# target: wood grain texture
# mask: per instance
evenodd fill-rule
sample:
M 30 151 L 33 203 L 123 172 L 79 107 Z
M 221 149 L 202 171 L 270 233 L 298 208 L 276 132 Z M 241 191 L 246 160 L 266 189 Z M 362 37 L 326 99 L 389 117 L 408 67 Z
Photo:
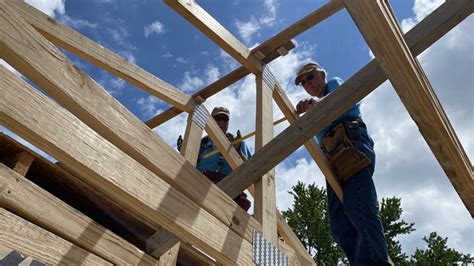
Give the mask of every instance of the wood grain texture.
M 152 265 L 158 262 L 135 247 L 81 213 L 69 206 L 4 165 L 0 163 L 0 185 L 2 188 L 0 195 L 0 206 L 8 209 L 37 225 L 87 251 L 98 255 L 113 263 L 119 264 L 148 265 Z
M 412 54 L 404 39 L 403 35 L 396 19 L 392 13 L 390 6 L 384 1 L 344 1 L 345 5 L 375 56 L 379 64 L 389 79 L 400 98 L 446 174 L 457 192 L 473 217 L 474 217 L 474 178 L 472 172 L 472 165 L 429 81 L 426 76 L 418 61 Z
M 262 62 L 256 58 L 244 44 L 243 44 L 217 21 L 208 13 L 194 1 L 180 0 L 163 0 L 167 4 L 212 40 L 239 62 L 243 66 L 253 73 L 256 74 L 260 73 L 262 69 Z
M 112 265 L 111 263 L 93 254 L 88 252 L 53 234 L 9 212 L 0 207 L 0 224 L 2 224 L 2 230 L 0 230 L 0 244 L 18 251 L 22 254 L 34 258 L 43 263 L 57 265 Z
M 171 85 L 167 83 L 115 53 L 98 44 L 76 31 L 64 25 L 27 4 L 22 1 L 7 1 L 21 16 L 24 19 L 34 27 L 45 37 L 53 43 L 60 46 L 79 57 L 117 76 L 139 88 L 185 111 L 192 111 L 196 103 L 192 98 Z
M 191 243 L 226 264 L 252 264 L 251 253 L 251 244 L 231 230 L 224 224 L 137 162 L 107 141 L 79 120 L 10 72 L 1 66 L 0 85 L 3 89 L 0 99 L 0 122 L 13 132 L 59 160 L 69 168 L 74 169 L 90 184 L 151 226 L 158 229 L 161 225 L 180 238 Z
M 13 170 L 20 174 L 20 175 L 25 176 L 27 173 L 34 159 L 33 155 L 25 151 L 22 151 L 18 156 L 17 162 L 16 162 L 14 168 L 13 166 Z
M 56 48 L 46 40 L 24 21 L 8 6 L 2 4 L 0 8 L 4 10 L 0 14 L 0 44 L 3 49 L 1 54 L 5 60 L 42 88 L 52 97 L 86 124 L 123 151 L 208 211 L 238 234 L 250 241 L 253 229 L 259 230 L 260 225 L 223 192 L 219 189 L 163 140 L 82 71 L 70 63 L 68 59 Z
M 276 211 L 275 171 L 275 169 L 270 169 L 259 181 L 254 184 L 254 217 L 261 223 L 263 234 L 268 241 L 277 247 L 278 243 Z M 262 79 L 262 75 L 256 75 L 256 124 L 255 147 L 255 151 L 257 152 L 267 143 L 273 138 L 273 113 L 272 88 Z

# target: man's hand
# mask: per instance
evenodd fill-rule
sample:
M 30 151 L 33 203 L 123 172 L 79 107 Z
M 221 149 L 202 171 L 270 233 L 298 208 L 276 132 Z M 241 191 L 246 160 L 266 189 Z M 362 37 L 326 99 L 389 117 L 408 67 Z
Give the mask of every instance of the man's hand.
M 298 103 L 296 106 L 296 110 L 298 114 L 300 114 L 304 113 L 314 106 L 317 102 L 317 100 L 313 98 L 307 98 L 298 102 Z

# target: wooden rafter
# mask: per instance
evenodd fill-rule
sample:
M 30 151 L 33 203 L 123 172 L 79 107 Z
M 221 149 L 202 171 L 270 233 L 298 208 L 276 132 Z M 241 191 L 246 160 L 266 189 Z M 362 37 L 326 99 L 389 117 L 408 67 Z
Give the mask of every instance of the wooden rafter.
M 419 63 L 413 56 L 404 40 L 401 30 L 387 2 L 381 0 L 375 1 L 361 1 L 357 2 L 345 0 L 345 5 L 370 47 L 380 65 L 392 84 L 409 113 L 457 192 L 473 217 L 474 217 L 474 179 L 472 171 L 472 165 L 456 134 L 433 89 Z
M 113 265 L 104 259 L 84 250 L 77 246 L 33 224 L 0 207 L 0 224 L 2 224 L 2 230 L 0 230 L 0 244 L 11 248 L 18 251 L 23 254 L 37 259 L 43 263 L 54 265 L 63 264 L 75 265 L 79 264 L 100 265 Z
M 196 102 L 189 96 L 167 83 L 115 53 L 103 47 L 76 31 L 59 23 L 52 18 L 32 7 L 22 1 L 5 1 L 14 8 L 17 12 L 46 38 L 53 43 L 62 47 L 79 57 L 92 63 L 155 96 L 160 98 L 181 109 L 190 112 L 192 111 Z

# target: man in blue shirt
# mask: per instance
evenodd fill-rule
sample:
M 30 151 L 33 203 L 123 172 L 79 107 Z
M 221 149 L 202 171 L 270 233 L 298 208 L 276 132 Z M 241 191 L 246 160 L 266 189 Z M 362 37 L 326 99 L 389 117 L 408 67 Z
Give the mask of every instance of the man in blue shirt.
M 217 149 L 217 147 L 207 135 L 201 141 L 201 145 L 198 158 L 197 169 L 209 178 L 212 182 L 217 183 L 230 173 L 232 169 L 221 153 L 217 153 L 210 156 L 205 155 Z M 220 128 L 226 135 L 231 142 L 236 139 L 232 134 L 227 132 L 229 123 L 230 111 L 224 107 L 215 107 L 212 112 L 211 115 L 215 120 Z M 241 156 L 243 160 L 245 160 L 252 156 L 248 147 L 243 140 L 234 146 Z M 247 198 L 247 195 L 243 192 L 233 200 L 246 211 L 250 208 L 250 202 Z
M 388 257 L 387 247 L 380 218 L 378 201 L 375 186 L 372 179 L 375 167 L 375 160 L 374 143 L 367 131 L 366 125 L 362 120 L 359 103 L 357 103 L 316 135 L 318 141 L 328 157 L 333 156 L 327 150 L 328 139 L 334 137 L 336 129 L 344 134 L 349 143 L 335 153 L 339 156 L 338 151 L 344 151 L 349 147 L 353 150 L 341 161 L 332 160 L 328 158 L 334 169 L 351 169 L 354 156 L 362 156 L 366 162 L 361 168 L 352 169 L 347 176 L 339 175 L 344 171 L 336 172 L 336 176 L 343 190 L 343 202 L 340 201 L 331 186 L 326 182 L 327 189 L 330 224 L 332 234 L 335 240 L 344 251 L 351 265 L 390 265 Z M 301 85 L 311 97 L 300 101 L 296 106 L 297 112 L 301 114 L 316 106 L 318 101 L 337 89 L 343 83 L 342 79 L 335 77 L 328 80 L 326 71 L 317 63 L 308 63 L 300 69 L 295 80 L 295 85 Z M 333 147 L 338 147 L 338 143 L 331 143 Z

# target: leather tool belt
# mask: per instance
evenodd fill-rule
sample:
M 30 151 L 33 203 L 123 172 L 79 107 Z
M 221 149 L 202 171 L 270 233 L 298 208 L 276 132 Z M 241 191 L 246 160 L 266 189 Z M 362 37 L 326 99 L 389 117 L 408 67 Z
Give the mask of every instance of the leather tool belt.
M 347 121 L 339 124 L 326 134 L 322 141 L 322 145 L 323 151 L 334 169 L 336 177 L 341 184 L 345 183 L 349 178 L 359 171 L 367 166 L 371 163 L 370 159 L 356 148 L 354 146 L 348 135 L 347 123 L 358 123 L 358 121 Z

